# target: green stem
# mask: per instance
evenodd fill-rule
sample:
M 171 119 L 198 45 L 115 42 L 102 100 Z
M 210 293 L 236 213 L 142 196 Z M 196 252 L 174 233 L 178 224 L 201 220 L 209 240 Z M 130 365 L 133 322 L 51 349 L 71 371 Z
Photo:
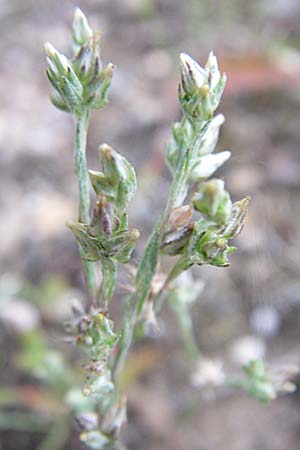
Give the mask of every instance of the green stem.
M 108 312 L 108 307 L 113 295 L 116 283 L 117 269 L 117 265 L 116 261 L 112 258 L 103 258 L 101 262 L 102 280 L 101 285 L 98 292 L 98 305 L 106 312 Z
M 193 325 L 190 313 L 189 313 L 187 305 L 183 305 L 180 309 L 176 310 L 176 308 L 174 308 L 180 330 L 185 351 L 188 357 L 192 363 L 198 360 L 201 356 L 199 349 L 195 340 Z
M 151 278 L 144 288 L 144 279 L 142 284 L 142 288 L 141 290 L 137 284 L 136 291 L 130 298 L 132 300 L 128 303 L 124 317 L 119 345 L 119 349 L 115 358 L 113 370 L 113 375 L 117 384 L 126 360 L 127 355 L 133 339 L 134 329 L 142 311 L 144 303 L 147 299 L 151 288 L 151 282 L 156 271 L 152 269 L 152 274 Z M 165 222 L 176 201 L 176 197 L 179 192 L 181 184 L 178 179 L 182 180 L 182 173 L 179 177 L 174 176 L 168 198 L 166 207 L 162 217 L 158 221 L 154 228 L 154 231 L 147 245 L 140 262 L 138 272 L 144 261 L 147 253 L 151 253 L 151 248 L 153 245 L 155 240 L 161 235 Z M 134 306 L 131 304 L 135 298 Z M 182 156 L 182 160 L 184 163 L 184 159 Z M 158 247 L 157 252 L 160 251 Z
M 169 193 L 166 206 L 163 215 L 156 224 L 154 230 L 158 229 L 159 238 L 161 237 L 166 222 L 173 208 L 177 206 L 181 206 L 187 194 L 189 176 L 191 168 L 191 163 L 193 163 L 197 149 L 196 144 L 206 130 L 207 122 L 199 126 L 195 127 L 189 148 L 183 148 L 181 154 L 172 182 Z M 151 287 L 151 282 L 148 282 L 147 292 L 143 291 L 142 297 L 137 290 L 133 295 L 135 299 L 135 306 L 128 308 L 130 312 L 126 314 L 123 323 L 120 342 L 119 343 L 119 349 L 115 358 L 113 369 L 113 374 L 114 380 L 118 383 L 127 355 L 133 339 L 135 326 L 140 317 L 140 312 L 142 311 L 144 302 L 147 300 Z M 152 243 L 150 238 L 141 261 L 141 264 Z M 170 274 L 168 278 L 169 283 L 174 277 Z M 162 289 L 159 294 L 162 304 Z M 152 280 L 156 272 L 153 271 Z M 194 348 L 193 353 L 194 356 Z
M 174 207 L 177 207 L 182 205 L 188 192 L 188 185 L 191 167 L 194 161 L 197 150 L 197 146 L 196 145 L 198 141 L 202 137 L 206 130 L 208 122 L 200 125 L 195 126 L 193 132 L 190 144 L 187 148 L 180 149 L 180 157 L 178 161 L 177 167 L 172 181 L 165 211 L 163 216 L 162 227 L 163 227 L 171 212 Z
M 90 220 L 90 216 L 89 212 L 90 208 L 89 182 L 86 155 L 86 147 L 87 133 L 90 116 L 90 112 L 86 110 L 81 115 L 75 116 L 75 135 L 74 150 L 75 172 L 78 182 L 79 199 L 78 214 L 78 220 L 79 222 L 88 224 Z M 95 272 L 93 263 L 82 259 L 85 279 L 88 292 L 89 302 L 89 306 L 94 306 L 96 302 L 96 283 Z
M 122 325 L 122 329 L 120 338 L 118 351 L 115 357 L 113 364 L 113 371 L 112 369 L 113 378 L 118 386 L 120 380 L 120 376 L 126 360 L 133 337 L 135 325 L 137 320 L 136 305 L 133 308 L 132 304 L 135 298 L 135 294 L 133 293 L 127 297 Z
M 151 236 L 147 244 L 139 264 L 136 277 L 136 290 L 129 298 L 126 307 L 122 324 L 122 328 L 118 351 L 115 357 L 113 368 L 113 377 L 117 384 L 127 356 L 134 334 L 134 330 L 142 312 L 144 305 L 148 298 L 151 288 L 152 281 L 155 274 L 158 262 L 159 240 L 159 232 L 161 224 L 161 217 L 155 226 Z

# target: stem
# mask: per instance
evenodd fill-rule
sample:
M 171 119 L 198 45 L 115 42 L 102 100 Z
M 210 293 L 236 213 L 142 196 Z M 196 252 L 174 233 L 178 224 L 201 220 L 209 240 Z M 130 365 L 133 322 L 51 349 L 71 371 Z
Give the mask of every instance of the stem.
M 78 212 L 78 222 L 89 224 L 90 219 L 89 211 L 90 207 L 89 182 L 86 155 L 86 147 L 87 133 L 90 117 L 90 112 L 86 110 L 80 115 L 75 115 L 75 135 L 74 150 L 75 172 L 78 182 L 79 199 Z M 82 259 L 85 280 L 88 292 L 89 302 L 89 306 L 94 306 L 96 302 L 96 282 L 94 266 L 92 262 Z
M 130 296 L 126 305 L 126 310 L 124 314 L 124 318 L 122 324 L 122 328 L 118 351 L 115 357 L 113 368 L 113 379 L 118 382 L 122 370 L 131 344 L 133 339 L 135 326 L 139 319 L 144 305 L 148 298 L 151 290 L 151 284 L 157 268 L 159 244 L 158 240 L 159 236 L 158 232 L 159 232 L 161 225 L 161 218 L 160 218 L 154 228 L 151 236 L 147 244 L 139 264 L 136 277 L 136 288 L 134 293 Z M 138 273 L 142 273 L 142 283 Z
M 172 182 L 169 193 L 166 206 L 163 215 L 156 224 L 154 229 L 158 228 L 160 238 L 162 234 L 165 224 L 168 219 L 170 213 L 174 207 L 182 205 L 188 190 L 188 180 L 191 167 L 191 162 L 193 162 L 197 148 L 196 146 L 197 142 L 202 136 L 206 129 L 208 122 L 206 122 L 200 126 L 195 127 L 193 133 L 189 148 L 183 148 Z M 129 306 L 129 313 L 126 312 L 122 328 L 121 337 L 119 345 L 119 349 L 115 358 L 113 369 L 113 374 L 114 380 L 118 383 L 126 358 L 134 336 L 134 329 L 139 318 L 142 309 L 141 300 L 135 293 L 131 298 L 135 296 L 135 304 L 133 308 Z M 173 279 L 171 271 L 165 286 Z M 162 303 L 162 289 L 158 295 Z M 151 284 L 148 292 L 150 292 Z M 148 296 L 144 298 L 147 300 Z M 145 251 L 147 251 L 147 246 Z
M 182 148 L 180 156 L 175 173 L 174 174 L 164 214 L 164 219 L 162 223 L 162 227 L 163 227 L 171 212 L 174 207 L 181 206 L 187 194 L 188 188 L 188 184 L 191 166 L 191 163 L 193 163 L 195 158 L 195 153 L 197 149 L 196 145 L 198 140 L 201 138 L 206 130 L 207 122 L 205 123 L 194 127 L 194 128 L 190 144 L 187 148 Z
M 110 302 L 112 298 L 116 283 L 117 269 L 117 264 L 115 260 L 111 258 L 103 258 L 101 266 L 102 276 L 102 281 L 97 295 L 98 299 L 98 304 L 104 312 L 108 312 L 108 307 Z
M 118 351 L 115 357 L 113 368 L 113 378 L 116 383 L 119 384 L 120 375 L 124 366 L 129 349 L 133 338 L 134 328 L 137 320 L 136 307 L 132 308 L 132 303 L 135 298 L 135 293 L 132 293 L 127 299 L 125 308 L 121 334 Z
M 177 317 L 178 324 L 180 329 L 184 348 L 187 355 L 191 362 L 193 363 L 200 358 L 201 354 L 197 345 L 195 339 L 192 320 L 186 305 L 183 305 L 180 309 L 176 310 L 174 307 L 174 311 Z

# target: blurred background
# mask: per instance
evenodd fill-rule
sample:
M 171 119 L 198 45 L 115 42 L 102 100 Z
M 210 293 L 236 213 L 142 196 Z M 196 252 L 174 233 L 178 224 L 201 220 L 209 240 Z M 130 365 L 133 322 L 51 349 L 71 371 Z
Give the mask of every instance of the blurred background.
M 163 161 L 163 147 L 170 134 L 170 125 L 180 117 L 177 95 L 179 52 L 185 51 L 203 65 L 211 48 L 217 55 L 221 69 L 227 73 L 228 82 L 219 111 L 226 116 L 218 149 L 231 149 L 232 157 L 217 174 L 225 179 L 234 201 L 250 193 L 252 202 L 245 229 L 237 241 L 238 253 L 233 255 L 229 269 L 203 267 L 195 269 L 194 276 L 206 286 L 192 309 L 196 338 L 204 354 L 225 360 L 225 364 L 233 371 L 253 354 L 264 355 L 272 367 L 283 367 L 300 363 L 300 246 L 300 5 L 298 0 L 0 0 L 0 167 L 1 240 L 0 315 L 0 450 L 78 450 L 83 448 L 77 439 L 77 425 L 62 402 L 73 379 L 74 348 L 64 342 L 63 322 L 70 314 L 70 302 L 84 297 L 80 262 L 72 235 L 64 225 L 67 219 L 76 216 L 76 185 L 73 173 L 72 151 L 73 125 L 69 116 L 50 105 L 42 43 L 48 39 L 62 52 L 69 52 L 67 42 L 74 6 L 81 7 L 93 25 L 103 31 L 102 54 L 104 62 L 113 62 L 118 67 L 110 91 L 110 103 L 104 110 L 94 113 L 88 141 L 89 167 L 97 167 L 97 146 L 106 141 L 137 166 L 140 189 L 131 211 L 131 224 L 141 230 L 142 235 L 134 257 L 137 261 L 154 221 L 162 210 L 171 180 Z M 145 339 L 133 349 L 126 372 L 129 423 L 124 438 L 130 450 L 268 450 L 299 450 L 300 430 L 300 394 L 284 395 L 265 407 L 242 393 L 227 389 L 215 391 L 196 390 L 190 383 L 191 373 L 172 312 L 166 307 L 163 312 L 160 335 Z M 129 273 L 124 270 L 120 276 L 120 286 L 114 300 L 117 322 L 125 283 L 129 283 Z

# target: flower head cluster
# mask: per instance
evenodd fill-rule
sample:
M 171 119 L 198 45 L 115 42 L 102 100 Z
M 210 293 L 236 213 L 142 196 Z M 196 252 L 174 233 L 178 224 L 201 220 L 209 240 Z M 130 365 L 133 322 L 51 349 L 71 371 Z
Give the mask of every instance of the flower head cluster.
M 122 156 L 105 143 L 100 148 L 100 159 L 101 171 L 89 171 L 91 183 L 97 196 L 96 202 L 90 223 L 83 223 L 72 220 L 68 222 L 68 226 L 73 232 L 78 243 L 82 258 L 92 262 L 101 261 L 103 278 L 102 283 L 102 293 L 108 303 L 111 299 L 115 285 L 117 263 L 127 263 L 135 247 L 136 242 L 139 237 L 139 231 L 134 228 L 129 231 L 126 209 L 136 190 L 136 179 L 135 172 L 131 164 Z
M 218 107 L 226 82 L 226 75 L 220 73 L 218 66 L 217 60 L 213 52 L 210 52 L 207 62 L 204 69 L 188 55 L 182 52 L 180 56 L 181 83 L 179 86 L 179 98 L 184 114 L 192 121 L 200 122 L 212 118 L 214 112 Z
M 204 69 L 185 53 L 180 55 L 181 84 L 179 97 L 183 113 L 183 119 L 174 125 L 171 141 L 166 148 L 166 159 L 173 176 L 181 181 L 181 188 L 175 201 L 176 207 L 172 210 L 164 228 L 160 246 L 161 251 L 170 255 L 181 255 L 173 271 L 171 278 L 175 278 L 183 271 L 195 264 L 208 264 L 224 267 L 229 266 L 228 255 L 235 251 L 235 247 L 228 246 L 228 240 L 238 235 L 242 229 L 249 204 L 251 198 L 247 197 L 238 202 L 232 203 L 229 193 L 225 189 L 224 181 L 216 178 L 209 179 L 215 172 L 231 155 L 230 151 L 215 152 L 221 126 L 224 122 L 224 116 L 220 114 L 214 117 L 213 113 L 219 104 L 225 84 L 226 77 L 220 73 L 216 58 L 211 52 L 206 65 Z M 176 206 L 177 198 L 179 203 L 187 195 L 189 187 L 194 182 L 198 182 L 198 186 L 192 198 L 192 205 Z M 192 221 L 193 212 L 201 214 L 199 220 Z M 177 218 L 175 223 L 173 217 Z
M 102 171 L 89 171 L 91 183 L 97 196 L 96 204 L 93 210 L 92 218 L 90 223 L 86 224 L 70 221 L 68 225 L 72 229 L 80 247 L 82 257 L 90 261 L 96 261 L 106 258 L 115 258 L 120 262 L 124 263 L 128 262 L 136 241 L 139 237 L 139 233 L 137 229 L 128 230 L 128 223 L 126 209 L 136 190 L 136 178 L 134 169 L 128 161 L 105 143 L 100 148 L 100 162 Z
M 44 45 L 47 56 L 47 76 L 53 88 L 51 99 L 53 104 L 60 109 L 80 115 L 83 113 L 84 109 L 101 109 L 107 102 L 107 95 L 113 74 L 114 66 L 110 62 L 104 70 L 100 58 L 99 33 L 91 29 L 86 18 L 79 8 L 77 8 L 74 15 L 71 39 L 74 52 L 74 56 L 71 60 L 56 50 L 53 45 L 48 42 Z

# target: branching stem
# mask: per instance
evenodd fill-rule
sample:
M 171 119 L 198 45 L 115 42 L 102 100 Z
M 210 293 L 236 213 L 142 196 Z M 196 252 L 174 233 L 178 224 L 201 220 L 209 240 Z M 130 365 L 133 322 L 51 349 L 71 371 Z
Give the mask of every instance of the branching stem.
M 205 125 L 200 128 L 196 127 L 192 136 L 190 147 L 182 150 L 182 154 L 178 164 L 178 166 L 173 178 L 167 201 L 166 207 L 162 217 L 159 222 L 155 227 L 158 227 L 160 237 L 161 235 L 166 221 L 173 208 L 177 206 L 181 206 L 186 196 L 188 188 L 188 180 L 190 165 L 193 159 L 196 144 L 205 127 Z M 114 379 L 117 385 L 133 339 L 135 326 L 140 318 L 139 311 L 142 311 L 137 293 L 132 294 L 130 303 L 127 307 L 128 310 L 125 314 L 121 334 L 121 338 L 119 344 L 119 348 L 114 362 L 113 373 Z M 163 290 L 173 278 L 171 273 L 158 295 L 161 305 Z M 183 324 L 185 337 L 187 336 L 187 328 L 186 324 Z M 195 354 L 195 348 L 190 346 L 190 350 Z M 191 327 L 189 323 L 187 327 Z M 134 301 L 134 307 L 132 304 Z

